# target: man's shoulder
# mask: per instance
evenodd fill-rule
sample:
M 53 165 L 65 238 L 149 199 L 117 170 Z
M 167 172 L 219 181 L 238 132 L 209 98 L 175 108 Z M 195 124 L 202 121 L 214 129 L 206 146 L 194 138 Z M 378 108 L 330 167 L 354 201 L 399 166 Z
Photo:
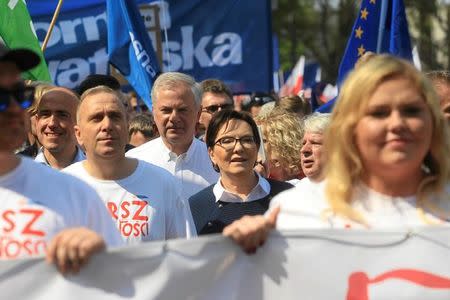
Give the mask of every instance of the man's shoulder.
M 195 150 L 204 153 L 208 154 L 206 143 L 196 138 L 193 138 L 193 145 L 195 148 Z
M 137 159 L 139 164 L 137 169 L 136 170 L 133 174 L 139 174 L 139 176 L 144 176 L 147 181 L 150 177 L 152 181 L 153 180 L 160 179 L 166 180 L 170 182 L 174 180 L 174 176 L 168 171 L 165 169 L 161 167 L 146 161 L 139 159 Z
M 159 137 L 141 145 L 126 152 L 126 156 L 141 159 L 147 160 L 147 158 L 149 158 L 155 155 L 161 155 L 161 146 L 162 142 L 160 137 Z
M 81 161 L 74 163 L 63 169 L 62 172 L 65 173 L 69 174 L 76 175 L 80 173 L 85 173 L 85 168 L 84 170 L 83 162 Z
M 276 196 L 274 198 L 270 206 L 274 206 L 281 205 L 282 207 L 286 207 L 309 211 L 315 211 L 323 209 L 328 207 L 328 202 L 325 200 L 323 192 L 323 183 L 318 184 L 302 185 L 293 186 L 294 187 L 282 192 Z
M 92 188 L 84 182 L 78 178 L 66 172 L 62 172 L 27 158 L 23 158 L 25 166 L 25 171 L 28 175 L 26 176 L 32 176 L 31 181 L 42 184 L 43 181 L 47 182 L 49 187 L 51 187 L 51 193 L 56 193 L 59 191 L 69 194 L 70 191 L 74 191 L 74 194 L 69 196 L 74 196 L 78 195 L 82 193 L 88 193 L 92 192 Z

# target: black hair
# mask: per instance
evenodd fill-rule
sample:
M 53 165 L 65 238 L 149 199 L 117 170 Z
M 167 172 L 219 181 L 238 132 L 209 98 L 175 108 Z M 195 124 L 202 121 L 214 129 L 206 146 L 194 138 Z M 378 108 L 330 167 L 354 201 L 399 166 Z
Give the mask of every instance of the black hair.
M 245 122 L 250 125 L 258 149 L 261 143 L 261 140 L 259 135 L 257 126 L 251 115 L 245 112 L 241 112 L 233 110 L 221 110 L 213 115 L 213 116 L 207 130 L 206 135 L 205 141 L 208 148 L 213 148 L 215 144 L 215 140 L 219 131 L 224 124 L 228 124 L 229 121 L 234 120 L 241 120 Z
M 214 94 L 222 94 L 226 95 L 228 99 L 232 102 L 233 102 L 233 96 L 231 91 L 227 85 L 223 82 L 217 79 L 209 79 L 202 81 L 201 84 L 202 93 L 210 92 Z
M 80 84 L 77 91 L 79 95 L 81 95 L 87 90 L 94 87 L 101 86 L 106 86 L 116 91 L 120 90 L 121 87 L 119 81 L 114 77 L 110 75 L 96 74 L 92 74 L 88 76 L 80 83 Z

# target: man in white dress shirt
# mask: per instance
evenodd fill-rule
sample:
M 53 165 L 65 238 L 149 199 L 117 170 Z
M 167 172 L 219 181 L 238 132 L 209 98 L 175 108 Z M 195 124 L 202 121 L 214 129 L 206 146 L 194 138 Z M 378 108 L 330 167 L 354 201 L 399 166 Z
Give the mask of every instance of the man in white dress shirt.
M 193 194 L 218 181 L 218 173 L 214 171 L 208 155 L 206 145 L 199 140 L 194 138 L 196 124 L 200 114 L 201 96 L 199 85 L 193 78 L 185 74 L 174 72 L 167 72 L 159 76 L 155 82 L 152 89 L 153 115 L 160 137 L 127 152 L 127 156 L 137 158 L 159 166 L 167 170 L 176 177 L 181 186 L 181 196 L 185 202 Z

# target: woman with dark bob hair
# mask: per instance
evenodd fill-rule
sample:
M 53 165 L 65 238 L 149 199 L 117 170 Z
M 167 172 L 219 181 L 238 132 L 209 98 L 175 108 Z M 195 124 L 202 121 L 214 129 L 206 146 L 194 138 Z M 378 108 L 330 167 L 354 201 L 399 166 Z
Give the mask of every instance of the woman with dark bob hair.
M 263 178 L 253 170 L 257 160 L 258 150 L 261 143 L 257 126 L 249 113 L 226 110 L 214 114 L 206 133 L 206 142 L 211 161 L 215 170 L 221 174 L 217 183 L 210 186 L 190 197 L 189 202 L 198 235 L 222 232 L 224 227 L 246 215 L 260 215 L 265 213 L 273 196 L 284 190 L 291 188 L 291 184 Z

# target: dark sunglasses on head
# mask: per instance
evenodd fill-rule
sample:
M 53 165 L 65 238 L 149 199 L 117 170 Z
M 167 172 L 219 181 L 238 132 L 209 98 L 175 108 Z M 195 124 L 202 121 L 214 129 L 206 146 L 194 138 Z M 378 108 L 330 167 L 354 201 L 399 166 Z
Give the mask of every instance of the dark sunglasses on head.
M 217 112 L 219 109 L 224 110 L 229 110 L 233 109 L 234 105 L 232 104 L 224 104 L 222 105 L 212 105 L 205 107 L 202 108 L 202 111 L 205 112 L 212 113 L 210 114 Z
M 33 104 L 34 98 L 34 88 L 32 87 L 26 86 L 22 83 L 20 83 L 13 87 L 14 88 L 8 89 L 0 88 L 0 112 L 3 112 L 7 110 L 11 102 L 11 100 L 15 100 L 23 109 L 27 109 Z

